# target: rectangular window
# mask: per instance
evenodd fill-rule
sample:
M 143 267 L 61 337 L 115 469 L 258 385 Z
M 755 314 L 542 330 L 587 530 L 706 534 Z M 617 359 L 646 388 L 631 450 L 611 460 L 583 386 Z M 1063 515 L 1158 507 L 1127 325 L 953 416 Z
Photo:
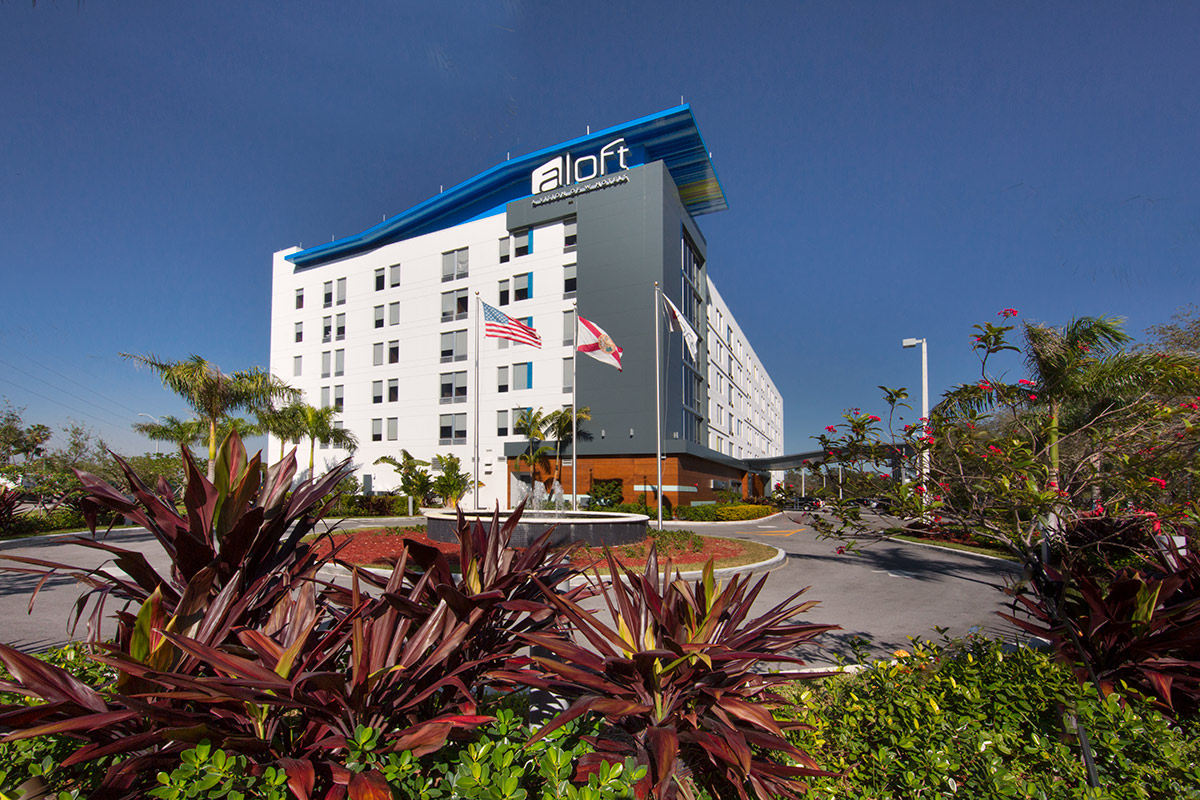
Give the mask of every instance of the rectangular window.
M 340 412 L 344 409 L 344 385 L 335 385 L 333 388 L 333 405 L 336 410 Z
M 506 279 L 499 281 L 499 297 L 498 302 L 500 306 L 508 305 L 510 301 L 510 281 Z
M 295 334 L 294 338 L 295 342 L 299 343 L 303 341 L 303 323 L 298 321 L 295 325 Z
M 323 308 L 331 308 L 333 304 L 333 281 L 323 283 Z
M 507 236 L 499 240 L 499 263 L 507 263 L 510 259 L 510 240 Z
M 372 400 L 373 404 L 381 404 L 383 401 L 383 381 L 372 381 Z
M 374 321 L 374 328 L 380 328 L 384 327 L 384 305 L 379 305 L 374 307 L 373 315 Z
M 347 278 L 338 278 L 336 284 L 336 304 L 343 305 L 346 303 L 346 294 Z
M 332 322 L 333 318 L 328 316 L 323 318 L 323 325 L 322 343 L 329 343 L 332 339 Z
M 513 379 L 514 389 L 519 390 L 532 388 L 532 362 L 513 364 Z
M 388 379 L 388 394 L 387 398 L 388 402 L 398 402 L 399 397 L 398 386 L 398 379 Z
M 439 416 L 439 445 L 466 444 L 466 414 L 444 414 Z
M 371 437 L 372 441 L 382 441 L 382 434 L 383 418 L 378 418 L 371 421 L 372 431 Z
M 345 367 L 345 350 L 336 350 L 334 353 L 334 376 L 340 376 L 344 375 Z
M 469 301 L 467 289 L 460 289 L 442 293 L 441 316 L 441 322 L 466 319 L 468 315 Z
M 331 373 L 331 351 L 324 351 L 321 355 L 321 378 L 329 378 Z
M 298 356 L 294 356 L 293 363 L 293 376 L 301 376 L 302 372 L 302 356 L 296 355 Z
M 398 418 L 387 418 L 387 441 L 396 441 L 398 438 Z
M 528 255 L 532 250 L 532 233 L 531 229 L 525 229 L 514 232 L 513 236 L 514 240 L 514 252 L 517 257 Z
M 321 398 L 321 407 L 326 409 L 330 404 L 330 387 L 326 386 L 321 388 L 320 392 Z
M 302 288 L 296 290 L 295 301 L 295 309 L 302 309 L 304 304 L 304 292 Z
M 498 378 L 497 382 L 498 392 L 505 393 L 509 391 L 509 366 L 500 366 L 498 369 Z
M 577 244 L 577 219 L 574 217 L 564 220 L 564 252 L 572 252 L 576 250 Z
M 564 294 L 568 296 L 572 296 L 576 293 L 577 285 L 577 264 L 569 264 L 564 266 Z
M 443 253 L 442 274 L 442 282 L 469 277 L 468 260 L 469 248 L 464 248 L 454 251 Z
M 441 363 L 467 360 L 467 330 L 441 333 Z
M 400 358 L 399 353 L 400 353 L 399 342 L 398 340 L 393 340 L 388 342 L 388 363 L 393 364 L 399 363 Z
M 381 341 L 373 345 L 373 366 L 381 366 L 384 362 L 384 345 Z
M 525 273 L 514 277 L 514 300 L 519 301 L 528 299 L 532 293 L 532 273 Z
M 401 268 L 401 264 L 395 264 L 388 267 L 389 277 L 389 287 L 398 287 L 400 284 Z
M 377 268 L 374 273 L 374 283 L 376 291 L 382 291 L 385 287 L 385 272 L 384 268 Z
M 344 340 L 346 333 L 346 315 L 343 313 L 336 316 L 336 334 L 335 338 L 338 340 Z
M 508 436 L 508 410 L 499 410 L 497 413 L 497 436 Z
M 440 402 L 444 404 L 466 402 L 467 398 L 467 373 L 465 372 L 445 373 L 441 374 Z
M 398 325 L 400 321 L 400 302 L 394 302 L 389 304 L 388 309 L 388 324 L 391 326 Z
M 574 310 L 563 311 L 563 329 L 562 342 L 564 346 L 569 346 L 574 344 L 575 327 L 575 314 Z
M 563 388 L 565 392 L 570 392 L 573 387 L 573 358 L 568 357 L 563 359 Z

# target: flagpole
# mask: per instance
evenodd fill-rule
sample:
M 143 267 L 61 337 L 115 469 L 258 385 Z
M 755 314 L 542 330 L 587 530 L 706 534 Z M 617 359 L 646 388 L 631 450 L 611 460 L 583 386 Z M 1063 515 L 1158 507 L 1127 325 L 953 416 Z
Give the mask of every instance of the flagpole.
M 474 392 L 475 396 L 474 411 L 474 447 L 473 470 L 473 488 L 474 510 L 480 510 L 479 487 L 480 452 L 479 448 L 480 430 L 480 397 L 481 393 L 480 372 L 480 319 L 482 315 L 480 294 L 477 290 L 475 294 L 476 304 L 475 328 L 474 367 Z
M 578 445 L 577 386 L 577 366 L 579 318 L 578 313 L 578 302 L 573 303 L 574 331 L 572 341 L 573 352 L 572 357 L 572 411 L 571 426 L 572 482 L 572 511 L 578 511 L 577 481 L 579 464 L 578 457 Z
M 656 412 L 656 457 L 657 479 L 657 516 L 658 530 L 662 531 L 662 429 L 661 406 L 661 347 L 660 343 L 661 331 L 661 290 L 656 280 L 654 284 L 655 290 L 655 321 L 654 325 L 655 337 L 655 390 Z

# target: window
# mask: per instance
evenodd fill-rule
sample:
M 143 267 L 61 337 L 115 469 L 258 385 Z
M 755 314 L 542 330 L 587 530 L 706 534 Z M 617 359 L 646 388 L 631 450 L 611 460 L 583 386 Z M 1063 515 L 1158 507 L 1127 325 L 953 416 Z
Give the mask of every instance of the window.
M 323 325 L 322 343 L 329 343 L 332 339 L 332 317 L 323 317 Z
M 577 220 L 574 216 L 564 220 L 564 252 L 572 252 L 576 250 L 577 242 Z
M 392 340 L 388 342 L 388 363 L 393 364 L 399 363 L 400 358 L 399 354 L 400 350 L 398 340 Z
M 387 437 L 388 441 L 396 441 L 398 438 L 398 418 L 387 418 Z
M 302 357 L 298 355 L 294 356 L 293 363 L 293 376 L 301 376 L 302 372 Z
M 373 366 L 381 366 L 384 362 L 384 343 L 378 342 L 373 345 Z
M 507 436 L 509 431 L 508 424 L 508 410 L 499 410 L 497 413 L 497 436 Z
M 321 355 L 321 378 L 329 378 L 331 373 L 331 351 L 324 351 Z
M 374 273 L 374 282 L 376 291 L 382 291 L 385 287 L 385 270 L 382 268 L 377 268 Z
M 384 305 L 379 305 L 374 307 L 374 328 L 380 328 L 384 327 Z
M 498 392 L 505 393 L 509 391 L 509 366 L 500 366 L 498 369 L 498 377 L 497 384 Z
M 320 392 L 321 398 L 321 407 L 324 408 L 329 407 L 330 403 L 330 387 L 326 386 L 321 388 Z
M 514 252 L 517 257 L 528 255 L 532 250 L 532 233 L 531 229 L 524 229 L 514 232 L 513 236 L 515 243 Z
M 388 379 L 388 396 L 387 398 L 388 402 L 398 402 L 399 391 L 398 390 L 398 379 Z
M 333 281 L 323 283 L 323 295 L 324 299 L 323 304 L 323 308 L 330 308 L 333 304 Z
M 444 373 L 441 376 L 440 403 L 454 403 L 467 402 L 467 372 Z
M 401 264 L 395 264 L 388 267 L 389 279 L 389 287 L 396 287 L 400 285 L 401 268 Z
M 563 311 L 563 331 L 562 342 L 564 346 L 569 346 L 574 344 L 575 327 L 575 314 L 574 310 Z
M 467 360 L 467 330 L 441 333 L 441 363 Z
M 338 278 L 336 284 L 336 304 L 343 305 L 346 303 L 346 294 L 347 278 Z
M 333 405 L 336 410 L 340 412 L 344 409 L 344 385 L 335 385 L 333 388 Z
M 373 404 L 381 404 L 383 401 L 383 381 L 372 381 L 372 400 Z
M 295 322 L 295 333 L 294 338 L 295 342 L 299 343 L 303 341 L 303 322 Z
M 507 263 L 510 259 L 510 240 L 507 236 L 499 240 L 499 263 Z
M 563 388 L 566 393 L 573 389 L 573 369 L 574 359 L 570 357 L 563 359 Z
M 468 317 L 469 300 L 467 289 L 460 289 L 442 293 L 441 321 L 463 320 Z
M 338 340 L 344 340 L 346 332 L 346 315 L 343 313 L 336 316 L 336 334 L 335 338 Z
M 498 302 L 500 306 L 508 305 L 510 301 L 510 281 L 506 279 L 499 282 L 499 297 Z
M 400 321 L 400 302 L 394 302 L 389 304 L 388 309 L 388 324 L 391 326 L 398 325 Z
M 532 293 L 532 273 L 525 273 L 520 275 L 515 276 L 514 281 L 515 288 L 514 295 L 514 300 L 519 301 L 528 299 Z
M 336 350 L 334 353 L 334 376 L 340 376 L 344 375 L 345 367 L 345 350 Z
M 372 432 L 371 437 L 372 441 L 382 441 L 382 434 L 383 418 L 378 418 L 376 419 L 372 419 L 371 423 L 372 427 Z
M 525 362 L 513 365 L 514 388 L 518 390 L 532 388 L 532 362 Z
M 302 309 L 304 304 L 304 292 L 302 288 L 296 289 L 295 300 L 295 309 Z
M 468 277 L 468 247 L 453 251 L 443 253 L 442 272 L 442 281 L 444 282 Z
M 439 416 L 439 445 L 466 444 L 466 414 L 444 414 Z
M 577 264 L 569 264 L 564 266 L 564 294 L 567 296 L 574 296 L 577 288 Z

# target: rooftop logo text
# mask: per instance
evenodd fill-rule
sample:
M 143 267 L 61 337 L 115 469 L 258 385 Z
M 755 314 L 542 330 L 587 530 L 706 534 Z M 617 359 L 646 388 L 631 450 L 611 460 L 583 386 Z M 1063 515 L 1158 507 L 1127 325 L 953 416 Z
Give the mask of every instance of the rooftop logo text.
M 531 192 L 536 195 L 609 174 L 609 162 L 614 159 L 620 170 L 629 169 L 625 157 L 631 152 L 625 145 L 625 138 L 620 138 L 605 145 L 597 155 L 588 155 L 574 158 L 568 153 L 554 158 L 532 171 Z

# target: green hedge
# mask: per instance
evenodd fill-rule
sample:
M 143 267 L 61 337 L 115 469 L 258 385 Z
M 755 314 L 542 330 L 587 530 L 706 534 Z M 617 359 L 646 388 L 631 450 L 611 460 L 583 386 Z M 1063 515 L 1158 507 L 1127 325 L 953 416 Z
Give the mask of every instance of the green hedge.
M 815 684 L 796 684 L 792 689 L 798 702 L 783 715 L 813 725 L 812 730 L 794 732 L 792 739 L 824 768 L 847 773 L 845 778 L 814 778 L 811 795 L 816 799 L 885 800 L 944 797 L 991 798 L 1103 798 L 1171 800 L 1200 797 L 1200 744 L 1195 737 L 1197 719 L 1177 728 L 1134 696 L 1101 698 L 1091 686 L 1081 686 L 1049 653 L 1024 647 L 1009 650 L 999 641 L 975 637 L 943 647 L 923 642 L 854 676 L 840 676 Z M 1101 789 L 1089 790 L 1078 736 L 1062 718 L 1063 709 L 1071 709 L 1085 726 L 1094 749 Z
M 371 517 L 408 516 L 408 500 L 406 496 L 385 494 L 373 495 L 354 494 L 340 496 L 332 513 L 339 516 Z M 415 514 L 419 513 L 420 502 L 414 501 L 413 509 Z
M 682 506 L 674 509 L 674 518 L 679 520 L 698 521 L 732 521 L 757 519 L 772 515 L 777 511 L 773 506 L 765 505 L 739 504 L 728 504 L 724 505 L 712 504 L 705 505 Z

